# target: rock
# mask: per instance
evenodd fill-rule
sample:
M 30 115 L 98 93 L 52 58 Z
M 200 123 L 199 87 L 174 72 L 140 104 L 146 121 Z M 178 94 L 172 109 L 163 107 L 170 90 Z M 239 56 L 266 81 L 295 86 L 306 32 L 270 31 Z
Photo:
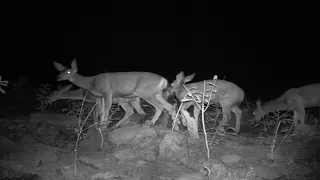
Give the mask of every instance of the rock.
M 12 161 L 4 160 L 0 160 L 0 168 L 4 169 L 8 169 L 12 170 L 16 172 L 28 174 L 35 174 L 36 172 L 36 171 L 33 167 L 29 167 L 19 163 Z
M 92 180 L 105 179 L 114 179 L 114 178 L 116 174 L 113 172 L 107 172 L 105 173 L 97 173 L 93 175 L 92 175 L 90 179 Z
M 217 159 L 211 158 L 210 159 L 206 161 L 204 160 L 200 160 L 200 165 L 198 166 L 202 169 L 199 170 L 203 172 L 208 172 L 209 169 L 211 173 L 211 176 L 215 177 L 222 174 L 222 175 L 226 175 L 229 171 L 225 164 L 221 161 Z
M 63 177 L 66 177 L 66 179 L 72 179 L 69 177 L 74 177 L 74 167 L 71 165 L 67 166 L 64 166 L 60 167 L 59 172 L 60 170 L 59 174 L 61 173 Z
M 157 134 L 155 130 L 149 127 L 142 127 L 137 126 L 133 127 L 126 127 L 113 130 L 109 135 L 109 140 L 115 144 L 118 145 L 125 144 L 129 144 L 134 145 L 142 143 L 151 139 L 153 139 L 157 138 Z
M 167 159 L 171 161 L 176 161 L 180 163 L 181 163 L 189 168 L 197 170 L 199 169 L 199 159 L 201 159 L 205 153 L 202 152 L 202 148 L 197 145 L 199 144 L 191 144 L 187 137 L 188 136 L 183 135 L 178 132 L 174 131 L 166 134 L 161 141 L 159 147 L 159 156 L 163 158 Z
M 259 177 L 261 179 L 279 179 L 286 176 L 283 175 L 285 174 L 282 174 L 280 170 L 278 170 L 280 169 L 276 167 L 272 167 L 265 165 L 257 165 L 253 167 L 256 177 Z
M 87 155 L 83 155 L 79 157 L 79 161 L 83 164 L 94 169 L 99 169 L 104 168 L 107 164 L 108 163 L 104 154 L 105 153 L 94 153 L 96 154 Z
M 27 135 L 24 136 L 20 139 L 19 144 L 33 144 L 37 143 L 36 140 L 34 140 L 31 136 Z
M 225 164 L 229 166 L 229 165 L 233 165 L 233 164 L 237 163 L 242 160 L 242 157 L 236 154 L 229 154 L 225 155 L 220 157 L 220 158 Z
M 193 173 L 191 174 L 186 174 L 181 176 L 175 179 L 178 180 L 204 180 L 205 177 L 200 173 Z
M 58 160 L 57 154 L 56 154 L 55 150 L 48 149 L 48 150 L 39 151 L 38 156 L 41 160 L 44 163 L 48 163 L 48 164 L 52 162 L 57 162 Z
M 147 161 L 153 161 L 157 160 L 157 156 L 155 152 L 153 151 L 148 151 L 150 152 L 146 152 L 146 153 L 142 158 Z
M 122 161 L 132 160 L 132 159 L 136 158 L 136 156 L 134 152 L 130 149 L 122 149 L 124 150 L 120 150 L 113 153 L 114 156 L 118 159 Z
M 165 135 L 161 142 L 160 141 L 159 149 L 159 153 L 160 157 L 167 158 L 175 158 L 175 156 L 179 154 L 182 156 L 189 156 L 185 153 L 187 153 L 187 149 L 184 147 L 183 147 L 186 142 L 186 137 L 177 132 L 173 131 Z
M 12 141 L 9 139 L 3 136 L 0 136 L 0 152 L 4 153 L 5 151 L 14 152 L 18 151 L 19 150 L 17 144 L 13 141 Z

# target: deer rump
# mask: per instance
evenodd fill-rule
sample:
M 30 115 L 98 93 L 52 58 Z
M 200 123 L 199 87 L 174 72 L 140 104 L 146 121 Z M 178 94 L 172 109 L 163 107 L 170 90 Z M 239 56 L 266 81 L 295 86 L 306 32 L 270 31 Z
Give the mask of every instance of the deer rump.
M 320 106 L 320 84 L 309 84 L 311 85 L 306 85 L 299 88 L 293 88 L 286 91 L 283 96 L 284 100 L 284 102 L 293 108 L 297 106 L 299 104 L 304 105 L 302 106 L 307 107 Z

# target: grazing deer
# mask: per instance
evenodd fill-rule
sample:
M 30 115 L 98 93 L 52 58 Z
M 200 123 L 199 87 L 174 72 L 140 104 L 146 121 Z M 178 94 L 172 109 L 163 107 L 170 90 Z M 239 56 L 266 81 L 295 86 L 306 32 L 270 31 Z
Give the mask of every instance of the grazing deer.
M 168 110 L 171 113 L 173 113 L 173 106 L 166 101 L 162 96 L 163 91 L 167 88 L 168 82 L 165 78 L 159 75 L 153 73 L 147 72 L 126 72 L 104 73 L 89 77 L 80 76 L 77 72 L 78 68 L 75 58 L 71 64 L 71 68 L 69 69 L 58 63 L 54 61 L 54 66 L 60 73 L 57 77 L 57 81 L 67 80 L 80 87 L 88 90 L 95 96 L 99 97 L 103 97 L 104 102 L 105 106 L 105 115 L 104 119 L 107 120 L 109 115 L 109 111 L 111 107 L 113 99 L 124 99 L 136 97 L 139 97 L 143 99 L 154 107 L 156 111 L 151 121 L 154 125 L 161 113 L 164 108 Z M 119 121 L 113 128 L 117 128 L 122 122 Z
M 242 113 L 242 110 L 238 107 L 242 102 L 244 98 L 244 92 L 241 88 L 234 84 L 234 83 L 222 80 L 215 80 L 215 87 L 212 86 L 214 80 L 205 80 L 210 84 L 206 84 L 205 88 L 206 90 L 206 95 L 211 94 L 212 87 L 215 89 L 211 96 L 210 104 L 219 104 L 222 108 L 223 114 L 223 118 L 222 123 L 227 124 L 231 118 L 231 110 L 235 114 L 236 118 L 236 123 L 235 134 L 239 133 Z M 174 93 L 180 102 L 185 97 L 188 92 L 185 88 L 192 89 L 192 92 L 198 92 L 203 93 L 204 87 L 204 81 L 186 84 L 185 83 L 189 82 L 194 78 L 195 74 L 190 75 L 185 77 L 184 73 L 180 72 L 176 77 L 176 79 L 171 85 L 168 90 L 170 93 Z M 194 117 L 198 124 L 198 118 L 201 111 L 194 101 L 190 101 L 182 104 L 181 109 L 185 110 L 192 105 L 194 106 L 194 112 L 193 110 Z M 203 98 L 198 98 L 201 102 Z
M 62 99 L 84 100 L 88 102 L 94 102 L 92 103 L 98 102 L 99 106 L 102 98 L 98 98 L 88 91 L 88 90 L 81 88 L 78 89 L 73 91 L 69 91 L 73 84 L 71 84 L 62 88 L 61 90 L 55 91 L 48 96 L 47 99 L 47 103 L 51 103 L 57 100 Z M 125 114 L 121 120 L 119 121 L 123 122 L 134 113 L 132 106 L 139 114 L 146 115 L 146 114 L 140 105 L 140 98 L 138 97 L 133 97 L 131 98 L 113 98 L 112 103 L 114 104 L 118 104 L 122 107 L 125 112 Z
M 282 95 L 274 100 L 267 102 L 263 105 L 262 106 L 260 101 L 256 102 L 257 107 L 253 112 L 255 120 L 259 120 L 267 114 L 271 112 L 274 112 L 278 110 L 284 110 L 293 111 L 294 113 L 293 121 L 295 125 L 299 122 L 297 121 L 300 120 L 300 124 L 305 124 L 305 108 L 310 107 L 319 107 L 320 105 L 320 84 L 309 84 L 311 85 L 307 85 L 296 88 L 292 88 L 283 93 Z

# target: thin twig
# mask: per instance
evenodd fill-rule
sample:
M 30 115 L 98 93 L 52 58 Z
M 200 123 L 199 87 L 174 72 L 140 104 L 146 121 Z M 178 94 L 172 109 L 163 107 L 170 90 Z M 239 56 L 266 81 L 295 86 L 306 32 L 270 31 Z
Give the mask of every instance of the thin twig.
M 276 152 L 279 148 L 279 147 L 283 142 L 289 135 L 289 134 L 291 131 L 293 127 L 294 123 L 292 123 L 290 128 L 288 132 L 284 138 L 283 138 L 279 144 L 279 146 L 275 149 L 274 153 L 276 153 Z
M 82 113 L 79 114 L 78 121 L 78 127 L 79 129 L 77 133 L 77 138 L 74 151 L 75 152 L 74 161 L 74 173 L 76 176 L 77 172 L 77 168 L 76 164 L 77 158 L 77 154 L 78 144 L 81 138 L 81 135 L 83 132 L 84 131 L 83 128 L 88 118 L 95 108 L 97 104 L 96 102 L 95 104 L 92 108 L 91 110 L 82 124 L 81 126 L 81 119 Z M 85 95 L 85 96 L 82 102 L 81 109 L 80 107 L 80 112 L 82 112 L 83 107 L 85 99 L 86 99 L 87 91 Z
M 176 116 L 173 122 L 172 128 L 172 132 L 174 128 L 175 127 L 178 116 L 180 111 L 183 104 L 183 102 L 181 102 L 181 103 L 178 110 L 176 114 Z M 186 93 L 185 98 L 187 95 Z
M 202 102 L 202 106 L 201 110 L 202 114 L 202 123 L 204 134 L 206 147 L 207 149 L 207 157 L 208 161 L 210 157 L 210 152 L 208 143 L 206 130 L 205 126 L 204 117 L 204 110 L 205 110 L 204 106 L 205 102 L 204 103 L 205 99 L 205 94 L 204 96 L 203 94 Z M 205 83 L 206 83 L 204 80 L 204 95 L 205 93 L 206 85 Z M 210 100 L 209 98 L 208 107 L 210 104 Z
M 280 121 L 278 114 L 279 116 L 279 111 L 278 109 L 277 120 L 279 121 L 275 130 L 274 136 L 273 139 L 271 146 L 271 154 L 273 158 L 274 154 L 274 149 L 276 145 L 276 140 L 277 134 L 281 123 L 281 119 Z

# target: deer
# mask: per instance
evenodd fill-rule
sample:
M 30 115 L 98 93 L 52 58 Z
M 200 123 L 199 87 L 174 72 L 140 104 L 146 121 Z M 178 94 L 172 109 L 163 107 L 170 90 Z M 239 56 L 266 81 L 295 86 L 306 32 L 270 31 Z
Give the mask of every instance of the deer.
M 240 131 L 240 127 L 242 114 L 242 110 L 238 107 L 244 99 L 245 93 L 240 87 L 233 83 L 228 81 L 222 80 L 215 80 L 215 82 L 212 80 L 206 80 L 206 84 L 204 87 L 204 81 L 189 83 L 188 82 L 192 81 L 195 75 L 195 73 L 188 76 L 185 76 L 183 71 L 182 71 L 176 75 L 176 79 L 173 81 L 168 89 L 169 93 L 174 94 L 180 102 L 186 96 L 188 92 L 186 88 L 190 89 L 193 92 L 198 92 L 202 93 L 205 87 L 206 91 L 206 95 L 210 94 L 213 87 L 214 91 L 212 94 L 210 100 L 210 104 L 218 104 L 222 107 L 223 117 L 222 124 L 227 124 L 231 118 L 231 112 L 235 113 L 236 119 L 236 123 L 235 134 L 238 134 Z M 201 109 L 197 106 L 195 101 L 184 102 L 181 108 L 183 110 L 187 110 L 190 106 L 194 106 L 193 114 L 197 124 L 198 123 L 198 119 Z M 202 98 L 198 98 L 201 104 Z
M 85 89 L 81 88 L 71 91 L 70 90 L 73 84 L 71 84 L 64 87 L 59 90 L 55 91 L 48 96 L 47 99 L 47 103 L 51 103 L 57 100 L 62 99 L 63 99 L 84 100 L 88 102 L 92 102 L 93 103 L 97 102 L 100 106 L 101 100 L 102 99 L 97 97 L 92 94 L 92 93 Z M 146 114 L 140 105 L 140 98 L 138 97 L 133 97 L 131 98 L 113 98 L 112 103 L 113 104 L 118 104 L 122 107 L 125 112 L 125 114 L 120 121 L 125 122 L 134 112 L 132 108 L 132 107 L 136 110 L 138 114 L 145 115 L 147 115 Z
M 137 71 L 131 72 L 107 72 L 98 74 L 94 76 L 85 77 L 77 73 L 78 69 L 76 59 L 73 59 L 71 63 L 71 68 L 67 68 L 61 64 L 57 62 L 53 61 L 54 66 L 60 73 L 57 77 L 57 81 L 62 81 L 67 80 L 76 85 L 91 92 L 95 96 L 103 98 L 104 103 L 105 115 L 104 119 L 107 120 L 108 118 L 113 99 L 122 99 L 122 100 L 130 98 L 141 98 L 143 99 L 154 107 L 156 112 L 155 113 L 151 120 L 151 124 L 155 124 L 163 110 L 164 109 L 168 110 L 170 113 L 174 113 L 173 106 L 164 99 L 163 93 L 166 89 L 168 85 L 167 79 L 157 74 L 149 72 L 141 72 Z M 124 122 L 124 118 L 123 121 L 119 121 L 117 124 L 112 127 L 112 130 L 116 128 Z
M 277 98 L 273 100 L 267 102 L 262 105 L 260 100 L 256 101 L 257 108 L 253 112 L 255 121 L 259 121 L 266 115 L 271 112 L 274 112 L 280 110 L 293 111 L 293 123 L 298 125 L 299 121 L 303 126 L 305 123 L 305 108 L 312 107 L 320 107 L 320 84 L 310 84 L 299 87 L 295 88 L 291 88 L 286 91 Z

